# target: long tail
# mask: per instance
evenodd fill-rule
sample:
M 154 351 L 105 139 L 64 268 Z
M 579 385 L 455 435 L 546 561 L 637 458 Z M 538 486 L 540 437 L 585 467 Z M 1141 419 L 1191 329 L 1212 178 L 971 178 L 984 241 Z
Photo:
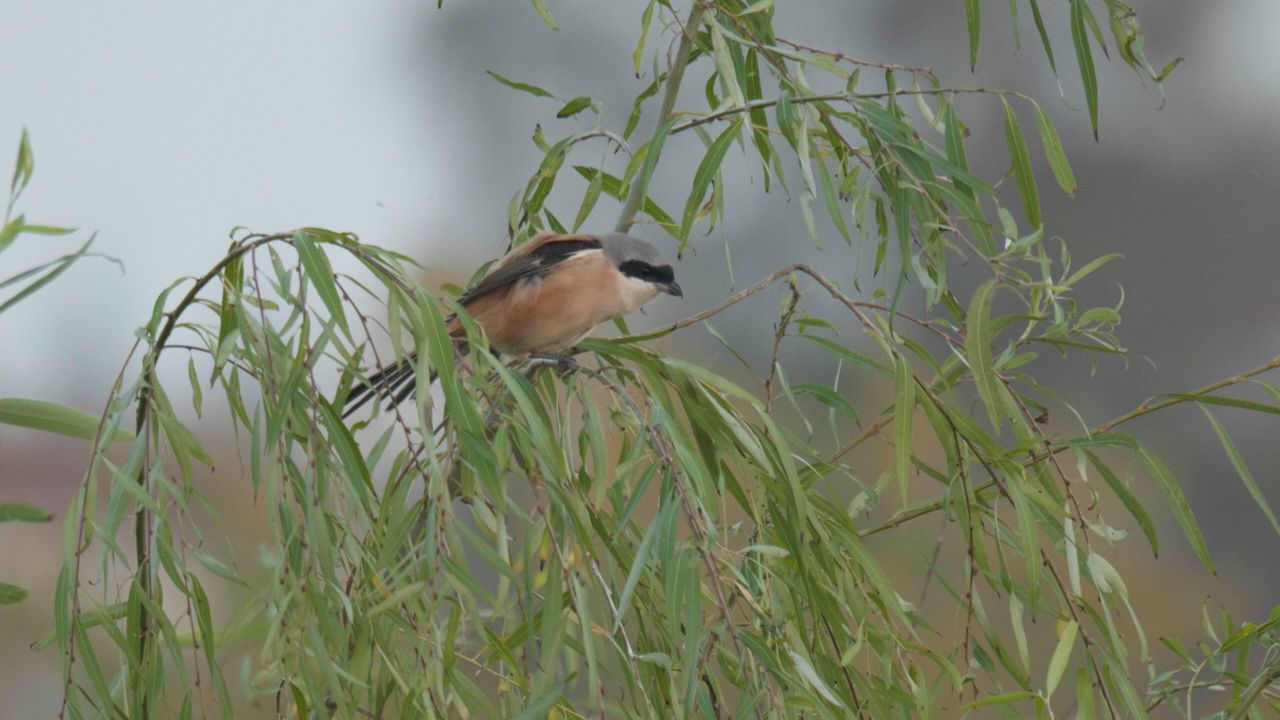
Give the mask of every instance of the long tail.
M 417 361 L 417 351 L 411 353 L 395 364 L 382 368 L 370 376 L 347 397 L 342 418 L 346 419 L 374 398 L 379 397 L 389 401 L 392 407 L 397 406 L 413 395 L 416 388 L 415 377 L 415 368 Z M 470 345 L 465 338 L 454 338 L 455 351 L 465 355 Z M 437 373 L 433 367 L 428 378 L 429 385 L 437 379 Z
M 376 397 L 381 397 L 390 401 L 392 406 L 399 405 L 415 392 L 415 366 L 417 358 L 415 351 L 395 364 L 381 369 L 372 375 L 346 398 L 345 410 L 342 416 L 344 420 Z M 434 370 L 429 380 L 434 381 L 436 376 Z

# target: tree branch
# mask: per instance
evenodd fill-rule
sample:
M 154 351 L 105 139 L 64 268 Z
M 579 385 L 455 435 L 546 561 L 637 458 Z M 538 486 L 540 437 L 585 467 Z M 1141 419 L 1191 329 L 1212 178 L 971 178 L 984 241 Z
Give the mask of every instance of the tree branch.
M 673 117 L 673 111 L 685 69 L 692 51 L 693 41 L 705 11 L 705 6 L 698 0 L 694 0 L 688 19 L 682 29 L 682 38 L 675 57 L 668 72 L 665 92 L 658 115 L 658 125 L 659 129 Z M 617 232 L 627 232 L 635 222 L 635 217 L 647 195 L 648 177 L 641 176 L 633 183 L 616 227 Z M 656 154 L 648 162 L 655 163 L 660 148 L 650 145 L 649 152 Z

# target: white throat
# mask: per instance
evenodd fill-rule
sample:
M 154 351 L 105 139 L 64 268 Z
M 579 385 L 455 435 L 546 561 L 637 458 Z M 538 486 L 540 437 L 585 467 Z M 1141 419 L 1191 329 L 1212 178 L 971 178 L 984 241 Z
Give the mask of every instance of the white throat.
M 657 285 L 647 281 L 627 276 L 622 276 L 621 291 L 621 301 L 624 307 L 620 314 L 628 314 L 636 310 L 657 296 L 661 292 Z

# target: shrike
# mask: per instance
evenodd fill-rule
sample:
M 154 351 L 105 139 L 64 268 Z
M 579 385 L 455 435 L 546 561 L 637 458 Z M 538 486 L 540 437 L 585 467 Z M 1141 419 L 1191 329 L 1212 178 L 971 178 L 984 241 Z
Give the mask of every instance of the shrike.
M 662 293 L 682 297 L 682 289 L 675 280 L 671 264 L 650 243 L 621 233 L 599 236 L 580 234 L 541 234 L 501 258 L 478 283 L 457 300 L 484 331 L 493 349 L 511 355 L 564 353 L 605 321 L 633 312 Z M 348 397 L 345 418 L 376 396 L 390 398 L 397 405 L 414 392 L 414 354 L 394 365 L 380 370 Z M 465 336 L 460 319 L 453 317 L 447 322 L 450 335 L 456 340 Z

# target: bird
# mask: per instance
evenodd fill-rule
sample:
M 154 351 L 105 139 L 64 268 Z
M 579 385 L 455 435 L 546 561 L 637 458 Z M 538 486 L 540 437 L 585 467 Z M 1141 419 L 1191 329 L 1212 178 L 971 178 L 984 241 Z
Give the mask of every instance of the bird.
M 505 355 L 561 356 L 601 324 L 616 317 L 630 314 L 661 294 L 683 297 L 682 287 L 675 280 L 672 266 L 651 243 L 622 233 L 600 235 L 542 233 L 503 256 L 457 301 L 483 330 L 492 349 Z M 375 397 L 380 395 L 398 405 L 414 392 L 416 353 L 377 372 L 347 398 L 344 419 Z M 465 333 L 460 319 L 454 315 L 447 320 L 449 334 L 465 353 Z

